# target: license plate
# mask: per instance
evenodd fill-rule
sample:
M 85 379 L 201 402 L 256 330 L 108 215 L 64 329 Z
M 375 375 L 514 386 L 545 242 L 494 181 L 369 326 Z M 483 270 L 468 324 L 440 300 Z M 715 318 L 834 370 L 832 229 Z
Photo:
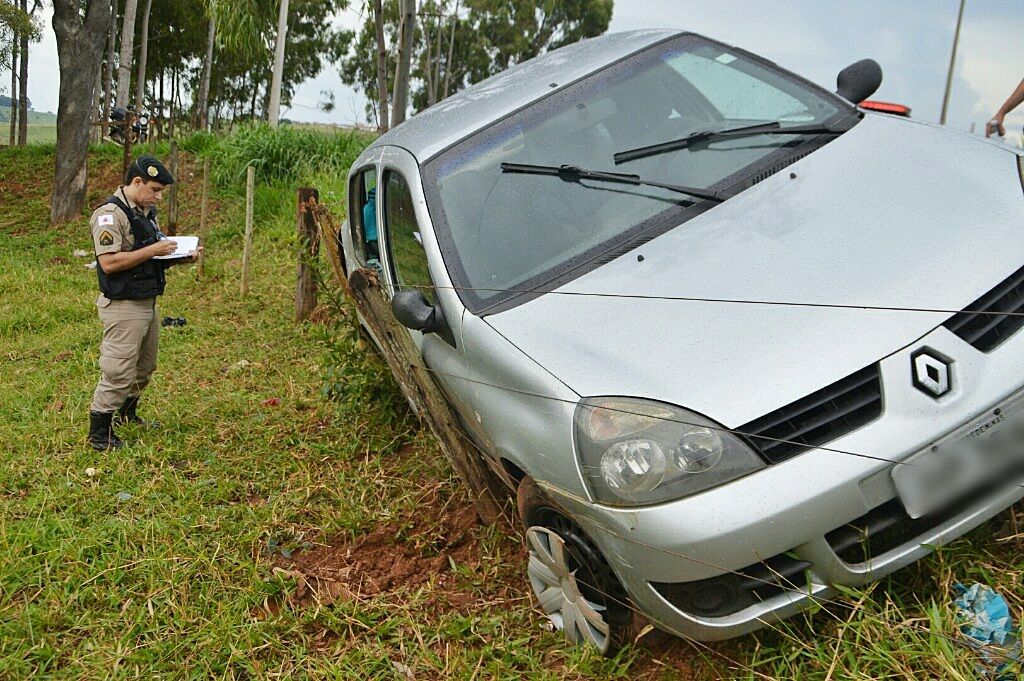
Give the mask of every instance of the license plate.
M 1016 400 L 968 424 L 924 451 L 914 455 L 893 469 L 892 476 L 899 496 L 909 516 L 917 518 L 945 507 L 952 503 L 986 487 L 1007 480 L 1019 480 L 1024 469 L 1024 400 Z

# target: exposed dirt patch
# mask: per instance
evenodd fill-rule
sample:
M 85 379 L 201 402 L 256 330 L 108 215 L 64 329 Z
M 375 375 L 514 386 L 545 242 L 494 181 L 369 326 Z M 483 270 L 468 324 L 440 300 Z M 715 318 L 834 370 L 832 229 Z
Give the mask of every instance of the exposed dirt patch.
M 446 509 L 422 507 L 410 522 L 392 522 L 353 540 L 343 539 L 297 552 L 290 560 L 277 556 L 274 566 L 297 580 L 298 587 L 291 600 L 300 605 L 326 604 L 339 599 L 362 599 L 415 588 L 431 582 L 443 600 L 457 607 L 468 600 L 454 588 L 459 575 L 452 570 L 452 562 L 471 571 L 480 567 L 482 555 L 478 534 L 481 529 L 474 508 L 467 503 Z

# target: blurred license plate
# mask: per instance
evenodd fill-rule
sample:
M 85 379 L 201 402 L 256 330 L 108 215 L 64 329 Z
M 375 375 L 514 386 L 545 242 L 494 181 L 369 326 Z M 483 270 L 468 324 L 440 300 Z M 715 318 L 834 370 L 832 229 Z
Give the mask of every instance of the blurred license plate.
M 1020 479 L 1024 469 L 1024 416 L 1021 412 L 1022 401 L 1018 399 L 1011 404 L 991 412 L 960 429 L 937 445 L 915 455 L 893 469 L 892 475 L 899 497 L 911 518 L 917 518 L 945 507 L 951 503 L 989 486 Z

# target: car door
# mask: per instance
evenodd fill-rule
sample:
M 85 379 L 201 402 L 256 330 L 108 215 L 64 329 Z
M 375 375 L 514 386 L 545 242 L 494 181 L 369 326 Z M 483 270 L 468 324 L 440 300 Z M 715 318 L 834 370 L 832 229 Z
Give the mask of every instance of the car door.
M 380 253 L 390 296 L 401 290 L 419 290 L 432 305 L 440 306 L 451 329 L 454 343 L 450 343 L 437 334 L 408 330 L 414 343 L 420 350 L 428 369 L 432 370 L 456 410 L 464 417 L 467 407 L 464 399 L 468 386 L 464 380 L 467 375 L 461 339 L 461 324 L 464 309 L 448 279 L 433 232 L 420 182 L 418 164 L 408 152 L 388 146 L 383 155 L 377 195 L 378 222 L 380 230 Z

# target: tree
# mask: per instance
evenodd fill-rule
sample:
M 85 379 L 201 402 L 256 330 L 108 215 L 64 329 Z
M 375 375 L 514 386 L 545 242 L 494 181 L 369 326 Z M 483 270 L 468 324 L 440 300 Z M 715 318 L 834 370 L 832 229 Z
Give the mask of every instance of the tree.
M 18 112 L 19 108 L 18 87 L 18 54 L 19 50 L 18 33 L 16 30 L 11 38 L 10 49 L 11 91 L 10 102 L 10 116 L 9 145 L 14 146 L 17 140 Z M 26 116 L 23 112 L 22 117 Z
M 102 54 L 104 39 L 112 17 L 110 4 L 104 0 L 92 0 L 85 5 L 85 13 L 81 12 L 84 4 L 79 0 L 53 0 L 54 13 L 52 23 L 57 41 L 60 83 L 57 123 L 56 163 L 51 201 L 51 224 L 57 224 L 79 217 L 85 200 L 90 113 L 96 69 Z
M 268 113 L 267 120 L 271 127 L 277 127 L 280 110 L 281 90 L 288 23 L 288 12 L 289 0 L 280 0 L 278 25 L 276 35 L 274 60 L 269 99 Z
M 417 111 L 471 84 L 544 52 L 606 31 L 612 15 L 613 0 L 423 0 L 419 13 L 420 30 L 415 33 L 410 81 L 411 110 Z M 341 80 L 368 95 L 368 114 L 379 113 L 381 107 L 376 26 L 373 18 L 368 16 L 345 50 L 335 52 Z M 393 50 L 399 39 L 399 0 L 382 0 L 385 42 Z M 386 73 L 387 91 L 393 91 L 395 72 Z
M 135 111 L 142 111 L 144 102 L 147 59 L 148 53 L 149 23 L 149 19 L 153 0 L 146 0 L 146 4 L 144 9 L 140 35 L 141 39 L 138 72 L 136 79 Z
M 19 59 L 19 77 L 18 108 L 20 115 L 18 122 L 18 143 L 21 147 L 27 144 L 28 103 L 27 91 L 29 56 L 29 35 L 26 31 L 19 34 L 20 42 L 18 51 Z M 28 11 L 27 0 L 21 0 L 20 9 L 24 14 L 31 16 Z M 37 8 L 34 3 L 33 12 Z
M 194 122 L 195 127 L 203 131 L 208 127 L 209 92 L 216 32 L 216 19 L 211 15 L 208 20 L 208 28 L 205 58 L 203 64 L 199 90 L 196 99 Z
M 29 108 L 27 93 L 28 65 L 28 44 L 39 40 L 41 36 L 40 28 L 33 19 L 33 15 L 39 6 L 38 0 L 34 0 L 32 10 L 28 11 L 27 0 L 0 0 L 0 68 L 7 68 L 11 69 L 10 122 L 10 144 L 25 144 L 27 140 L 27 112 Z
M 121 35 L 121 44 L 119 62 L 117 87 L 115 99 L 116 106 L 123 107 L 127 106 L 131 77 L 131 70 L 137 6 L 137 0 L 126 0 Z
M 416 0 L 399 0 L 399 30 L 397 68 L 395 76 L 391 127 L 395 127 L 405 120 L 408 106 L 409 78 L 414 42 L 416 11 Z
M 110 120 L 111 97 L 113 92 L 113 70 L 115 58 L 117 25 L 116 18 L 116 0 L 111 0 L 111 19 L 109 23 L 107 49 L 107 55 L 105 68 L 102 113 L 102 121 L 105 123 Z
M 384 33 L 385 21 L 382 4 L 382 0 L 374 0 L 374 25 L 375 29 L 376 63 L 378 107 L 379 114 L 378 121 L 378 132 L 384 132 L 388 130 L 388 119 L 387 54 Z

